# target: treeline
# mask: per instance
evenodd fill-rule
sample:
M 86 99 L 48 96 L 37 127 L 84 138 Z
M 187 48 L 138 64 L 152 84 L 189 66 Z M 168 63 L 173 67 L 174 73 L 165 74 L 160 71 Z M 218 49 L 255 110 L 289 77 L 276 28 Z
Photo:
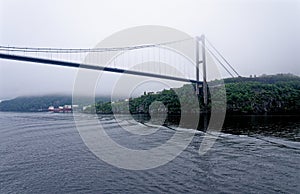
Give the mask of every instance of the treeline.
M 99 114 L 123 113 L 140 114 L 149 114 L 150 111 L 165 112 L 169 114 L 180 114 L 182 111 L 191 113 L 195 113 L 199 112 L 199 106 L 203 108 L 203 103 L 197 99 L 194 93 L 194 85 L 184 85 L 183 87 L 166 90 L 164 90 L 159 93 L 142 95 L 141 97 L 130 99 L 127 101 L 124 100 L 115 102 L 104 102 L 100 101 L 94 105 L 85 110 L 86 113 L 93 113 L 95 112 Z M 191 98 L 192 95 L 195 98 Z
M 277 75 L 264 75 L 259 77 L 247 78 L 230 78 L 224 80 L 226 90 L 227 106 L 226 113 L 233 114 L 300 114 L 300 77 L 290 74 L 279 74 Z M 130 112 L 131 114 L 142 113 L 149 113 L 149 111 L 164 111 L 170 114 L 179 114 L 183 111 L 191 113 L 195 113 L 201 110 L 205 110 L 203 104 L 203 96 L 201 93 L 198 100 L 191 98 L 194 85 L 184 85 L 183 87 L 175 89 L 165 90 L 158 94 L 150 94 L 135 98 L 128 101 L 112 102 L 99 102 L 93 107 L 85 111 L 88 112 L 95 112 L 99 114 L 122 113 L 126 113 Z M 208 84 L 211 86 L 217 85 L 220 81 L 216 80 Z M 207 108 L 209 113 L 211 106 L 210 96 L 209 99 L 209 104 Z M 156 108 L 150 106 L 155 106 L 155 100 L 162 103 L 156 103 Z M 211 90 L 216 90 L 217 89 L 212 87 Z M 180 101 L 179 102 L 178 93 L 180 97 Z M 221 93 L 226 91 L 220 91 Z

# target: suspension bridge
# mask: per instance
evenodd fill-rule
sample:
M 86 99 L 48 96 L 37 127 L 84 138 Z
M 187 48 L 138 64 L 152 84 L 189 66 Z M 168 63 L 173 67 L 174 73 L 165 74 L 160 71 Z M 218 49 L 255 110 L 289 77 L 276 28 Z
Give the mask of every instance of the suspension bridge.
M 32 47 L 0 46 L 0 58 L 8 60 L 28 62 L 43 64 L 76 68 L 81 68 L 109 72 L 164 79 L 176 81 L 194 83 L 196 86 L 196 93 L 200 94 L 200 88 L 202 88 L 204 105 L 208 105 L 208 92 L 206 70 L 207 72 L 207 58 L 206 53 L 209 53 L 222 68 L 232 77 L 240 76 L 238 73 L 228 61 L 204 35 L 197 37 L 191 40 L 195 41 L 195 62 L 175 51 L 169 48 L 170 45 L 178 44 L 180 46 L 184 41 L 192 41 L 187 39 L 183 40 L 176 40 L 169 42 L 154 44 L 137 45 L 125 47 L 99 48 L 85 49 L 87 48 L 56 48 Z M 157 64 L 146 64 L 150 61 L 157 61 Z M 200 70 L 202 66 L 202 80 L 200 80 Z M 173 68 L 168 68 L 166 64 L 171 64 Z M 92 56 L 92 60 L 88 60 L 88 55 Z M 134 64 L 145 64 L 141 66 L 134 66 Z M 114 55 L 112 60 L 106 61 Z

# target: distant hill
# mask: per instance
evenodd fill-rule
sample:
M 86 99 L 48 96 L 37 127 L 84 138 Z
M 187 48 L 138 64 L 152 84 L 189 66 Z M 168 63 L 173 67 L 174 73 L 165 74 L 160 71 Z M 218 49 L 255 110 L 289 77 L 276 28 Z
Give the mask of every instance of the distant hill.
M 24 112 L 32 112 L 43 111 L 47 111 L 48 107 L 50 106 L 54 106 L 56 107 L 66 105 L 71 105 L 72 103 L 72 96 L 69 96 L 50 95 L 46 96 L 34 96 L 18 97 L 14 99 L 2 101 L 0 104 L 0 111 Z M 96 97 L 95 101 L 108 101 L 111 100 L 107 97 Z M 87 102 L 85 102 L 84 97 L 80 105 L 87 105 Z

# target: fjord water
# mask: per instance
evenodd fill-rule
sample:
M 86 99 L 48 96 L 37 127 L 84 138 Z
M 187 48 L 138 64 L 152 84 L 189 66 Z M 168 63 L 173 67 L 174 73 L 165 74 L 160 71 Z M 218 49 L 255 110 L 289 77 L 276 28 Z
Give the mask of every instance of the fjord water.
M 0 193 L 86 193 L 154 193 L 202 193 L 206 192 L 223 193 L 296 193 L 300 191 L 299 181 L 300 177 L 300 144 L 299 140 L 300 120 L 298 116 L 284 117 L 277 116 L 245 117 L 238 116 L 227 118 L 224 128 L 228 133 L 221 133 L 212 148 L 205 155 L 199 156 L 198 150 L 204 134 L 198 132 L 189 146 L 177 158 L 165 165 L 153 169 L 136 171 L 121 169 L 110 165 L 97 158 L 86 146 L 82 140 L 76 128 L 72 114 L 30 113 L 16 113 L 0 112 Z M 175 131 L 166 127 L 150 138 L 139 138 L 134 135 L 124 132 L 111 116 L 99 116 L 104 122 L 106 132 L 118 143 L 133 149 L 148 149 L 170 138 Z

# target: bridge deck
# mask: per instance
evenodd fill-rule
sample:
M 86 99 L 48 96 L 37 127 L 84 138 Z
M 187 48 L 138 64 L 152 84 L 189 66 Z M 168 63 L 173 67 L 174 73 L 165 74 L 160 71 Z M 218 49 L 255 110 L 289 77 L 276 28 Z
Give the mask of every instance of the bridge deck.
M 49 59 L 38 58 L 25 56 L 15 55 L 0 53 L 0 58 L 3 59 L 19 61 L 29 62 L 45 64 L 57 66 L 71 67 L 76 68 L 81 68 L 93 70 L 103 71 L 117 73 L 121 73 L 133 75 L 150 77 L 164 79 L 183 82 L 196 83 L 202 84 L 204 82 L 183 78 L 170 76 L 166 75 L 162 75 L 151 73 L 123 69 L 117 68 L 108 67 L 92 65 L 88 64 L 84 64 L 73 62 L 62 61 Z

